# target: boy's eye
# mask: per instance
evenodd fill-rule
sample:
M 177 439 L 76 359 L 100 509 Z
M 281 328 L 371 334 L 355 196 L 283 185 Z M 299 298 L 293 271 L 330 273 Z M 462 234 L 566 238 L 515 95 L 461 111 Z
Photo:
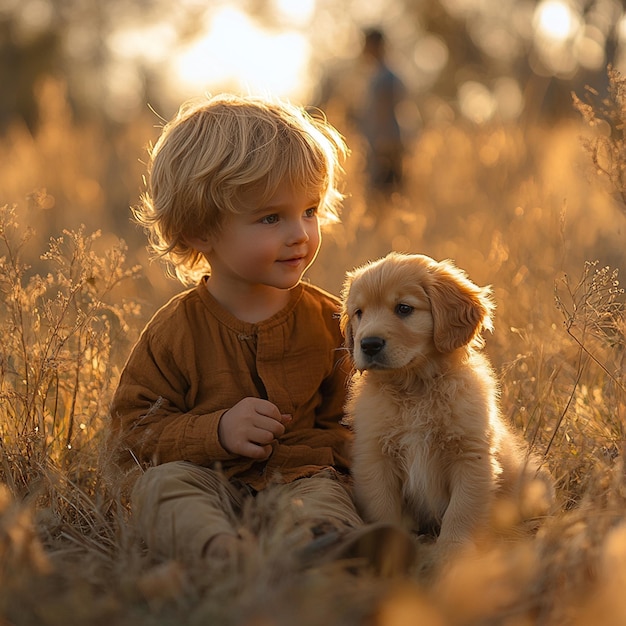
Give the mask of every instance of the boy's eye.
M 276 214 L 272 214 L 266 216 L 261 219 L 261 223 L 270 224 L 274 224 L 278 222 L 279 218 L 280 217 Z
M 317 214 L 318 210 L 317 206 L 313 206 L 315 207 L 311 207 L 305 210 L 305 216 L 308 217 L 313 217 Z

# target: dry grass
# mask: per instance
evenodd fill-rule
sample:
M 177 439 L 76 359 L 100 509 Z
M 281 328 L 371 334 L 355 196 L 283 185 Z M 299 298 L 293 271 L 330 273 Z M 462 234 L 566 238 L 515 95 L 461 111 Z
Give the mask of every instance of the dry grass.
M 0 328 L 0 624 L 141 624 L 352 625 L 623 624 L 626 620 L 626 482 L 623 462 L 626 416 L 625 378 L 626 320 L 618 272 L 624 265 L 623 142 L 610 125 L 620 124 L 621 78 L 613 76 L 614 95 L 603 101 L 604 123 L 595 123 L 599 107 L 591 100 L 582 113 L 593 126 L 567 125 L 545 128 L 447 126 L 426 129 L 413 148 L 404 195 L 367 211 L 358 175 L 359 156 L 353 155 L 344 222 L 329 232 L 310 278 L 337 293 L 346 270 L 393 249 L 453 258 L 478 284 L 493 284 L 498 306 L 495 334 L 488 339 L 488 351 L 501 376 L 503 408 L 549 465 L 559 484 L 559 509 L 532 538 L 486 541 L 479 552 L 461 556 L 434 578 L 419 567 L 412 579 L 394 583 L 349 575 L 332 566 L 301 571 L 295 566 L 289 535 L 280 531 L 280 521 L 264 526 L 262 513 L 282 510 L 270 492 L 246 523 L 259 534 L 241 571 L 186 571 L 174 563 L 156 564 L 144 553 L 128 519 L 125 481 L 109 463 L 105 446 L 106 410 L 126 354 L 149 315 L 175 290 L 146 259 L 142 238 L 126 223 L 128 212 L 120 198 L 136 201 L 141 173 L 140 150 L 158 131 L 139 121 L 132 131 L 118 132 L 110 144 L 96 126 L 73 127 L 55 85 L 46 86 L 47 120 L 35 139 L 14 128 L 1 158 L 0 186 L 9 204 L 0 211 Z M 106 191 L 114 179 L 118 185 L 112 196 Z M 121 162 L 117 177 L 112 154 Z M 116 234 L 132 243 L 127 249 Z M 607 176 L 595 176 L 593 165 Z

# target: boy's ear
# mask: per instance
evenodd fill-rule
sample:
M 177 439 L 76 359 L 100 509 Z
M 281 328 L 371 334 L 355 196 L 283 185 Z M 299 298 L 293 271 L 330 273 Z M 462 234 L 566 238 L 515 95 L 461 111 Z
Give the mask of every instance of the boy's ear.
M 185 235 L 183 238 L 186 244 L 195 250 L 204 254 L 207 254 L 212 248 L 212 242 L 209 236 L 191 236 Z

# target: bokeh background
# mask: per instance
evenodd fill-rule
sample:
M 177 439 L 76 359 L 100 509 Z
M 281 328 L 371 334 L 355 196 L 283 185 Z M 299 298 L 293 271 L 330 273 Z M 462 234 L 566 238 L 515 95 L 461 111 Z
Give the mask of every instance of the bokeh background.
M 560 118 L 568 113 L 569 92 L 587 83 L 600 87 L 604 68 L 610 62 L 619 70 L 626 62 L 626 21 L 620 0 L 375 0 L 181 0 L 175 3 L 159 0 L 1 0 L 0 13 L 2 95 L 0 99 L 0 125 L 4 131 L 19 118 L 33 131 L 38 125 L 37 89 L 47 76 L 64 82 L 68 101 L 77 119 L 99 117 L 111 124 L 125 124 L 144 113 L 148 104 L 168 118 L 182 99 L 208 89 L 267 90 L 303 101 L 312 100 L 325 65 L 352 58 L 358 52 L 360 28 L 380 25 L 388 35 L 395 64 L 408 85 L 425 124 L 459 114 L 480 123 L 495 117 L 506 119 Z

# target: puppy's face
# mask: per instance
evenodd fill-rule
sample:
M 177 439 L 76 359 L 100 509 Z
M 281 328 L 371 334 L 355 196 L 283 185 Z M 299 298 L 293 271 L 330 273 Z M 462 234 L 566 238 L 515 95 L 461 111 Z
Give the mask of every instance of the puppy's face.
M 438 355 L 450 353 L 478 338 L 483 327 L 490 327 L 490 314 L 493 308 L 488 289 L 481 289 L 468 280 L 464 273 L 448 262 L 438 263 L 426 256 L 391 253 L 386 257 L 357 269 L 347 275 L 343 293 L 342 329 L 357 370 L 391 370 L 414 366 Z
M 391 264 L 371 266 L 352 275 L 345 307 L 347 324 L 344 330 L 348 345 L 351 349 L 356 368 L 360 370 L 375 369 L 396 369 L 404 367 L 417 358 L 429 356 L 435 349 L 433 338 L 434 323 L 429 298 L 424 288 L 425 268 L 418 266 L 411 269 Z

